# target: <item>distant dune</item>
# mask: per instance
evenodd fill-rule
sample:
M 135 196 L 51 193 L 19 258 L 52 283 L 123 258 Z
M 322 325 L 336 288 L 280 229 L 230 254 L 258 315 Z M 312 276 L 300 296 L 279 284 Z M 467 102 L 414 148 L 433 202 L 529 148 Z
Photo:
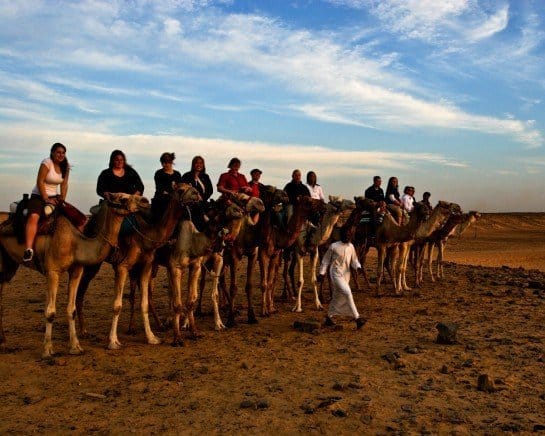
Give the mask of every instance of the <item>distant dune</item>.
M 447 245 L 446 260 L 467 264 L 489 266 L 500 266 L 523 267 L 529 269 L 539 269 L 545 272 L 545 213 L 485 213 L 477 223 L 459 238 L 452 238 Z

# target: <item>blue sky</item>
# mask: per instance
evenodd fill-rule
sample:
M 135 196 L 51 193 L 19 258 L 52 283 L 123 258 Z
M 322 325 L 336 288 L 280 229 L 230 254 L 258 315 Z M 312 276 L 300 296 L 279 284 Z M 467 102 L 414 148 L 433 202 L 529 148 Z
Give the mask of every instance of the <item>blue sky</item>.
M 545 192 L 540 181 L 545 171 L 545 58 L 545 2 L 538 0 L 487 1 L 473 0 L 305 0 L 270 1 L 204 0 L 63 1 L 0 0 L 0 204 L 2 209 L 33 187 L 39 163 L 54 142 L 65 143 L 72 168 L 68 200 L 85 210 L 96 202 L 95 183 L 112 150 L 120 147 L 144 180 L 147 197 L 154 195 L 153 177 L 163 151 L 175 151 L 177 169 L 185 173 L 194 154 L 204 155 L 209 175 L 215 182 L 232 156 L 241 158 L 243 174 L 258 166 L 263 171 L 262 182 L 283 187 L 294 168 L 316 171 L 326 194 L 361 195 L 375 174 L 398 177 L 401 185 L 415 185 L 417 199 L 425 190 L 432 191 L 432 200 L 458 201 L 465 210 L 498 211 L 545 211 Z

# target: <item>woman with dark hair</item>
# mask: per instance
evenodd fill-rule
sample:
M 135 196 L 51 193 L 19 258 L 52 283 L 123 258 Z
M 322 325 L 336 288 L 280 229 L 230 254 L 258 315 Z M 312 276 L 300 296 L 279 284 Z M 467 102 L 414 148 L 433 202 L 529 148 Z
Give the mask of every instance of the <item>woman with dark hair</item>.
M 307 182 L 306 185 L 311 195 L 311 198 L 318 199 L 325 202 L 325 196 L 323 192 L 322 188 L 317 182 L 317 174 L 313 171 L 308 171 L 306 177 Z
M 27 205 L 27 213 L 28 217 L 25 230 L 25 234 L 26 248 L 23 254 L 23 261 L 27 262 L 32 260 L 34 252 L 33 247 L 40 217 L 45 215 L 45 205 L 55 206 L 63 202 L 66 198 L 68 187 L 68 180 L 70 167 L 66 158 L 66 147 L 60 143 L 56 143 L 52 145 L 49 158 L 43 159 L 39 168 L 36 184 L 32 190 L 31 196 Z M 57 192 L 60 185 L 60 194 Z
M 175 153 L 164 152 L 160 157 L 160 161 L 162 168 L 156 171 L 154 177 L 156 191 L 152 200 L 152 209 L 153 215 L 157 218 L 161 217 L 169 201 L 169 194 L 173 192 L 173 183 L 179 183 L 183 180 L 181 174 L 173 168 L 175 157 Z
M 213 192 L 213 187 L 210 179 L 206 171 L 204 158 L 200 156 L 195 156 L 192 160 L 190 171 L 183 174 L 181 178 L 181 182 L 190 184 L 199 192 L 204 202 L 207 202 Z
M 400 196 L 398 188 L 398 181 L 397 177 L 390 177 L 389 179 L 385 196 L 385 200 L 388 208 L 397 219 L 399 225 L 403 224 L 402 223 L 402 210 L 401 208 L 402 204 L 400 200 Z
M 191 219 L 198 231 L 203 231 L 205 224 L 205 213 L 208 208 L 208 201 L 213 192 L 213 189 L 211 181 L 206 171 L 204 158 L 201 156 L 195 156 L 192 160 L 190 171 L 187 172 L 182 175 L 181 181 L 192 185 L 200 193 L 202 200 L 200 203 L 190 206 Z
M 127 163 L 125 154 L 120 150 L 115 150 L 110 154 L 109 167 L 101 172 L 98 178 L 96 190 L 97 194 L 105 199 L 109 199 L 109 194 L 118 192 L 130 194 L 135 194 L 142 195 L 144 191 L 144 186 L 140 177 L 136 171 Z

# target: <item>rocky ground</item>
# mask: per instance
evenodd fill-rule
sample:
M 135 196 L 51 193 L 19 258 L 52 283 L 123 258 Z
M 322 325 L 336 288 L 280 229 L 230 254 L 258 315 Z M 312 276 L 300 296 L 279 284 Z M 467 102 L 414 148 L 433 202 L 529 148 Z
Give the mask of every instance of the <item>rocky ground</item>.
M 67 326 L 64 315 L 67 294 L 62 291 L 57 305 L 59 317 L 53 331 L 57 356 L 42 361 L 44 279 L 33 271 L 22 268 L 4 294 L 4 321 L 8 345 L 0 357 L 0 433 L 14 432 L 83 433 L 274 433 L 473 434 L 545 431 L 545 243 L 545 215 L 487 215 L 472 232 L 450 243 L 446 256 L 445 279 L 405 294 L 402 298 L 375 298 L 369 289 L 355 295 L 356 303 L 369 323 L 359 332 L 349 320 L 340 323 L 342 328 L 314 328 L 313 320 L 321 320 L 324 314 L 311 308 L 312 294 L 305 293 L 303 314 L 291 313 L 291 303 L 279 302 L 279 313 L 254 325 L 244 324 L 244 300 L 240 294 L 241 313 L 239 326 L 224 332 L 215 332 L 211 315 L 197 321 L 203 336 L 196 341 L 188 340 L 182 349 L 169 346 L 169 333 L 161 333 L 165 342 L 157 346 L 147 345 L 141 327 L 135 337 L 125 334 L 128 318 L 128 300 L 125 304 L 120 324 L 123 349 L 113 352 L 106 349 L 111 313 L 113 279 L 110 267 L 104 267 L 87 294 L 86 309 L 91 337 L 81 340 L 85 355 L 68 356 Z M 168 314 L 164 272 L 160 273 L 158 291 L 158 311 Z M 438 343 L 438 324 L 442 322 L 453 343 Z M 310 333 L 293 328 L 294 321 L 300 321 Z

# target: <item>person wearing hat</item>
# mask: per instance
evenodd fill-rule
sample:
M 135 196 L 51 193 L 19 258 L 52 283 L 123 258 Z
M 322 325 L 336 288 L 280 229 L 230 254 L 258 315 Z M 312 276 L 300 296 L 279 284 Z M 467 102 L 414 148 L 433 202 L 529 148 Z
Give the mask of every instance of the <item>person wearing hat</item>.
M 251 182 L 250 180 L 249 185 L 252 191 L 251 196 L 259 198 L 261 193 L 262 191 L 263 193 L 264 186 L 260 181 L 260 179 L 262 172 L 260 169 L 255 168 L 250 172 L 251 178 Z
M 242 192 L 247 194 L 251 194 L 251 189 L 248 185 L 247 179 L 243 174 L 239 173 L 241 163 L 240 159 L 233 157 L 228 164 L 229 171 L 221 174 L 217 185 L 218 192 L 225 194 Z

